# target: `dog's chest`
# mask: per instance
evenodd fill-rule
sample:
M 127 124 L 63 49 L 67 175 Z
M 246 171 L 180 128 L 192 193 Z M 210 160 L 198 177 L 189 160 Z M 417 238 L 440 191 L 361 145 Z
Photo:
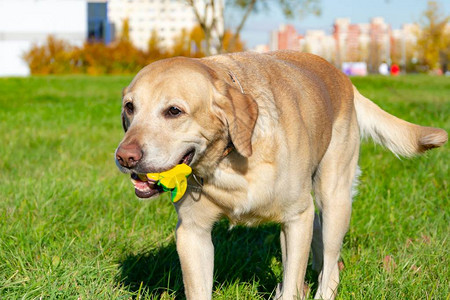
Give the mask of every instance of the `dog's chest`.
M 281 181 L 274 180 L 275 176 L 275 170 L 270 166 L 261 165 L 258 171 L 246 176 L 219 169 L 215 173 L 215 178 L 212 184 L 205 185 L 204 190 L 210 200 L 216 203 L 223 210 L 223 214 L 227 216 L 233 224 L 238 224 L 255 225 L 259 223 L 271 221 L 276 222 L 280 222 L 284 217 L 284 212 L 289 201 L 284 195 L 284 201 L 280 201 L 280 194 L 286 183 Z

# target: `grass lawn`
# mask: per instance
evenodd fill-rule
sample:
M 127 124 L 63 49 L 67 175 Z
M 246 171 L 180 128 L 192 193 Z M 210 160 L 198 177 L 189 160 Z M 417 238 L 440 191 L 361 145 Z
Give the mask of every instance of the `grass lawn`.
M 127 176 L 120 174 L 114 164 L 113 153 L 123 134 L 119 115 L 121 89 L 129 83 L 132 77 L 98 77 L 71 76 L 67 77 L 41 77 L 0 79 L 0 260 L 0 299 L 128 299 L 132 298 L 161 299 L 183 298 L 181 273 L 174 243 L 174 230 L 177 220 L 175 211 L 168 200 L 138 201 Z M 449 173 L 450 149 L 448 145 L 419 158 L 398 160 L 393 154 L 370 142 L 363 145 L 360 163 L 363 173 L 358 195 L 354 203 L 351 227 L 344 242 L 342 257 L 344 265 L 338 299 L 450 299 L 450 258 Z M 216 255 L 214 299 L 270 299 L 277 282 L 281 280 L 281 257 L 278 240 L 279 226 L 267 225 L 257 228 L 237 227 L 229 231 L 227 221 L 221 221 L 213 231 Z M 360 91 L 388 111 L 404 119 L 426 125 L 438 126 L 450 131 L 450 77 L 408 76 L 395 78 L 371 77 L 352 79 Z M 307 280 L 314 290 L 317 276 L 308 268 Z

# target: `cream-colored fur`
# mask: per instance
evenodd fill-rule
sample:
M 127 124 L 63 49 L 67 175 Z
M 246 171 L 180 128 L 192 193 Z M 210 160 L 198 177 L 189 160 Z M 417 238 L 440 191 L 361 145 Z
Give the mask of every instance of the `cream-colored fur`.
M 313 242 L 314 266 L 320 273 L 316 298 L 331 299 L 335 297 L 339 279 L 338 261 L 343 239 L 349 225 L 352 197 L 356 180 L 360 138 L 360 131 L 400 155 L 412 155 L 443 144 L 447 138 L 445 131 L 411 124 L 389 115 L 359 93 L 347 77 L 324 60 L 316 56 L 292 51 L 283 51 L 266 54 L 244 53 L 217 56 L 201 59 L 177 58 L 156 62 L 143 69 L 124 91 L 124 105 L 131 101 L 135 107 L 132 112 L 124 108 L 123 121 L 126 134 L 117 151 L 118 155 L 127 155 L 128 148 L 143 156 L 136 160 L 131 159 L 132 165 L 118 164 L 122 171 L 130 173 L 144 173 L 166 170 L 174 166 L 188 149 L 196 149 L 191 165 L 195 176 L 204 180 L 200 192 L 198 182 L 191 177 L 189 183 L 191 187 L 182 200 L 175 204 L 179 219 L 176 231 L 177 243 L 187 298 L 193 300 L 211 299 L 214 255 L 211 232 L 214 223 L 223 216 L 227 217 L 232 223 L 254 225 L 269 221 L 281 223 L 281 243 L 284 273 L 283 282 L 277 290 L 276 299 L 292 299 L 303 296 L 304 279 L 311 242 Z M 174 117 L 167 117 L 167 109 L 173 106 L 179 107 L 183 113 Z M 230 154 L 224 154 L 230 140 L 235 148 Z M 321 211 L 320 216 L 314 217 L 314 200 Z M 315 200 L 310 194 L 314 190 Z
M 447 135 L 444 131 L 420 126 L 407 122 L 389 114 L 384 111 L 371 101 L 360 94 L 354 86 L 355 102 L 355 108 L 357 113 L 359 126 L 363 137 L 370 137 L 376 142 L 385 146 L 395 154 L 409 157 L 425 151 L 429 149 L 426 145 L 430 145 L 430 147 L 438 147 L 444 144 L 447 140 Z

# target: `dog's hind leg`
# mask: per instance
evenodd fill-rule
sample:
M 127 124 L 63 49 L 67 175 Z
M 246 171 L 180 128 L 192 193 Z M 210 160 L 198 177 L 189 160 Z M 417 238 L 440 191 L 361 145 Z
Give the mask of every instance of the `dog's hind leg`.
M 319 285 L 315 298 L 320 299 L 334 299 L 336 295 L 337 289 L 339 282 L 339 274 L 338 261 L 343 240 L 348 228 L 350 222 L 352 199 L 352 187 L 357 171 L 357 166 L 359 151 L 359 137 L 358 128 L 354 117 L 352 121 L 340 127 L 335 126 L 331 142 L 329 147 L 321 162 L 314 178 L 314 191 L 317 204 L 321 212 L 321 221 L 316 216 L 316 223 L 315 234 L 321 228 L 322 240 L 320 244 L 320 231 L 313 243 L 313 253 L 315 256 L 313 266 L 317 268 L 322 264 L 322 270 L 319 275 Z

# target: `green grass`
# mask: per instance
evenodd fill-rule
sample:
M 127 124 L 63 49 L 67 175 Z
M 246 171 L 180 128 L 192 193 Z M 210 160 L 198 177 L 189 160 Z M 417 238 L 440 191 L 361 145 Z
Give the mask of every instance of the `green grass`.
M 137 199 L 126 175 L 120 174 L 114 164 L 113 153 L 122 136 L 120 113 L 120 91 L 132 77 L 98 77 L 68 76 L 0 79 L 0 215 L 0 299 L 128 299 L 133 298 L 162 299 L 183 298 L 181 273 L 174 243 L 176 213 L 167 199 L 145 202 Z M 354 203 L 351 227 L 344 242 L 342 257 L 345 267 L 342 273 L 338 299 L 449 299 L 450 258 L 448 237 L 450 231 L 448 165 L 450 154 L 448 146 L 418 158 L 400 160 L 386 150 L 369 142 L 363 145 L 360 163 L 363 172 L 358 196 Z M 281 278 L 280 252 L 278 238 L 279 226 L 267 225 L 257 228 L 237 227 L 229 231 L 227 221 L 221 221 L 213 231 L 216 256 L 214 299 L 267 299 L 272 295 L 276 284 Z M 394 78 L 375 77 L 352 78 L 360 91 L 390 112 L 409 121 L 450 129 L 450 77 L 409 76 Z M 314 288 L 316 282 L 315 274 L 308 268 L 307 280 Z M 383 263 L 387 256 L 393 263 Z

